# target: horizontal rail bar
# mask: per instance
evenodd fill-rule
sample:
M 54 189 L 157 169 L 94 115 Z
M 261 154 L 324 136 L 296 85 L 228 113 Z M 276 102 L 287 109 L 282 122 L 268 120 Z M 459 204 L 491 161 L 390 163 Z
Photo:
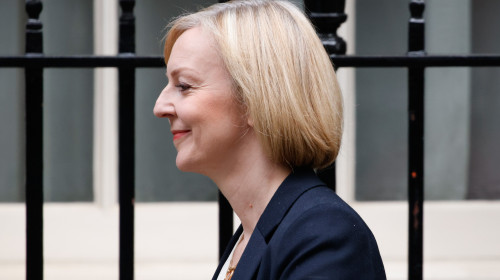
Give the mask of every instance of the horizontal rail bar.
M 30 55 L 28 56 L 20 56 L 0 57 L 0 68 L 5 67 L 36 67 L 75 68 L 83 68 L 106 67 L 165 67 L 165 63 L 162 56 L 140 56 L 128 55 L 106 56 L 94 56 L 90 55 L 86 56 L 46 56 Z
M 451 55 L 447 56 L 435 55 L 414 56 L 410 55 L 406 56 L 340 56 L 332 55 L 331 58 L 336 67 L 496 67 L 500 66 L 500 55 Z M 25 56 L 0 56 L 0 68 L 7 67 L 55 67 L 66 68 L 64 67 L 77 68 L 110 67 L 166 67 L 162 56 L 140 56 L 128 55 L 106 56 L 51 56 L 27 55 Z
M 500 55 L 494 55 L 447 55 L 449 56 L 432 55 L 412 56 L 414 55 L 402 56 L 329 56 L 336 67 L 489 67 L 500 66 Z

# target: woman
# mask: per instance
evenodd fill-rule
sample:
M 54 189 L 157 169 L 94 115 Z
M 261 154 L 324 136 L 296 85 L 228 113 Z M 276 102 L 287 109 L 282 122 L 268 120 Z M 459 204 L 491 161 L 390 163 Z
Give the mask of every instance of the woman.
M 330 60 L 310 23 L 298 9 L 288 2 L 274 1 L 235 1 L 229 3 L 217 4 L 197 13 L 180 17 L 173 22 L 167 35 L 164 52 L 169 82 L 158 98 L 154 110 L 156 117 L 168 118 L 177 152 L 176 163 L 179 170 L 203 174 L 212 179 L 229 202 L 241 221 L 241 225 L 234 235 L 212 279 L 385 279 L 384 269 L 375 239 L 366 225 L 358 215 L 316 176 L 313 170 L 330 165 L 335 159 L 339 150 L 342 128 L 342 108 L 341 95 Z

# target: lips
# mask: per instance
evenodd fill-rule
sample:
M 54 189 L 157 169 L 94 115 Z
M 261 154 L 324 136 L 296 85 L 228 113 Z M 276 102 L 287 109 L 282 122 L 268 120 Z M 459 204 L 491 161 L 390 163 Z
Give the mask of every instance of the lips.
M 190 130 L 174 130 L 172 131 L 173 137 L 173 139 L 174 141 L 181 138 L 190 132 Z

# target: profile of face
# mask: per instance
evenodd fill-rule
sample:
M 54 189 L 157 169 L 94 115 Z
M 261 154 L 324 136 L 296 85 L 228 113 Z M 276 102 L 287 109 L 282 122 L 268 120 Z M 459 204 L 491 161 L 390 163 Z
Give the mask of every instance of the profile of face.
M 180 170 L 208 175 L 227 166 L 234 164 L 238 154 L 245 144 L 243 138 L 250 127 L 241 106 L 235 101 L 231 78 L 215 48 L 211 37 L 200 28 L 196 27 L 186 31 L 176 40 L 168 61 L 166 74 L 169 81 L 166 87 L 162 91 L 155 104 L 154 113 L 158 118 L 168 118 L 173 136 L 173 143 L 177 150 L 176 165 Z

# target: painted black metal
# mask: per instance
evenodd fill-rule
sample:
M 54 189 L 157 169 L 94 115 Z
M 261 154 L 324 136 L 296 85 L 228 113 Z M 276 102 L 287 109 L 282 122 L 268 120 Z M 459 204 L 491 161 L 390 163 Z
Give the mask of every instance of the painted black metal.
M 120 66 L 118 70 L 118 80 L 119 148 L 119 203 L 120 207 L 119 216 L 119 280 L 130 280 L 134 279 L 134 210 L 135 188 L 135 67 L 128 65 Z M 135 3 L 133 0 L 120 0 L 121 14 L 119 28 L 119 56 L 124 57 L 133 57 L 135 52 L 135 19 L 133 11 Z
M 26 279 L 31 280 L 38 280 L 43 279 L 43 198 L 43 68 L 34 66 L 25 68 L 25 88 L 26 140 L 26 179 L 25 183 L 26 191 Z M 27 1 L 25 6 L 28 16 L 28 20 L 26 26 L 26 54 L 30 56 L 38 56 L 43 54 L 43 37 L 42 24 L 39 18 L 42 9 L 42 5 L 41 1 Z
M 231 206 L 227 200 L 219 190 L 218 197 L 219 221 L 219 258 L 221 258 L 227 245 L 231 238 L 233 233 L 233 223 L 234 225 L 233 216 L 233 210 Z
M 424 67 L 491 67 L 500 66 L 500 55 L 434 55 L 416 56 L 410 53 L 406 56 L 361 56 L 331 55 L 330 58 L 337 68 L 348 67 L 361 67 L 393 68 Z M 32 67 L 55 68 L 85 68 L 108 67 L 122 67 L 149 68 L 166 67 L 162 56 L 86 56 L 82 55 L 74 56 L 45 56 L 37 54 L 28 54 L 25 56 L 0 56 L 0 67 Z
M 344 12 L 345 4 L 345 0 L 331 0 L 327 1 L 317 0 L 304 0 L 304 6 L 306 14 L 314 25 L 319 36 L 328 53 L 336 55 L 341 55 L 346 53 L 346 42 L 341 37 L 337 35 L 337 30 L 343 22 L 347 21 L 347 16 Z
M 134 12 L 135 0 L 121 0 L 119 1 L 122 13 L 121 13 L 119 21 L 119 54 L 126 53 L 135 53 L 135 19 Z
M 336 67 L 375 67 L 379 68 L 400 67 L 404 68 L 411 67 L 489 67 L 500 66 L 500 55 L 426 55 L 424 56 L 410 53 L 406 56 L 331 56 L 332 61 Z
M 409 108 L 408 116 L 409 120 L 409 132 L 408 179 L 408 183 L 409 225 L 408 223 L 409 232 L 408 279 L 411 280 L 423 279 L 423 217 L 424 185 L 424 67 L 413 66 L 408 68 L 408 88 L 409 100 L 408 104 Z M 425 22 L 423 16 L 425 4 L 422 0 L 412 0 L 410 3 L 410 11 L 411 17 L 409 23 L 409 55 L 417 57 L 421 56 L 425 56 L 425 43 L 424 39 L 425 33 L 424 27 Z
M 119 203 L 120 207 L 119 216 L 119 221 L 120 225 L 119 230 L 120 237 L 119 238 L 119 268 L 121 280 L 129 279 L 133 279 L 134 271 L 134 208 L 135 186 L 135 109 L 134 105 L 135 72 L 134 68 L 121 68 L 119 71 Z

